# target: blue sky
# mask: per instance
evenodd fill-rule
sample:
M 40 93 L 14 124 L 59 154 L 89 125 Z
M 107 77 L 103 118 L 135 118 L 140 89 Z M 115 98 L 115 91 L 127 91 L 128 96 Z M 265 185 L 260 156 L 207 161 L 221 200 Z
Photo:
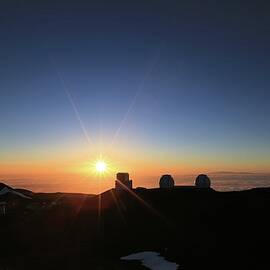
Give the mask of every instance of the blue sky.
M 84 135 L 66 91 L 70 94 L 88 133 L 95 143 L 100 143 L 101 137 L 105 146 L 111 143 L 117 132 L 117 147 L 123 145 L 142 149 L 142 153 L 149 156 L 160 152 L 172 157 L 172 163 L 177 155 L 210 156 L 220 161 L 219 170 L 228 169 L 222 157 L 234 159 L 236 168 L 240 156 L 239 170 L 247 170 L 254 159 L 254 165 L 249 170 L 266 171 L 270 158 L 270 108 L 269 104 L 270 94 L 270 58 L 269 51 L 270 47 L 268 5 L 264 2 L 242 1 L 228 1 L 224 3 L 192 1 L 118 1 L 90 1 L 31 1 L 23 3 L 19 1 L 11 1 L 1 6 L 0 91 L 0 130 L 1 161 L 12 160 L 16 163 L 16 155 L 20 152 L 51 148 L 61 151 L 62 147 L 83 140 Z

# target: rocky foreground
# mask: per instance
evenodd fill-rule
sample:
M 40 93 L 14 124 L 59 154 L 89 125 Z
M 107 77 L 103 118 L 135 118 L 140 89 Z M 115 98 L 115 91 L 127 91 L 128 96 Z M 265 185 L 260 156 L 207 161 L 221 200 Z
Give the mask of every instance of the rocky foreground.
M 28 270 L 35 269 L 145 269 L 139 262 L 120 261 L 120 258 L 136 252 L 147 251 L 156 251 L 172 262 L 176 262 L 183 269 L 270 269 L 269 250 L 269 232 L 270 188 L 233 192 L 217 192 L 211 189 L 177 188 L 164 190 L 156 189 L 138 189 L 130 191 L 122 191 L 110 190 L 99 195 L 52 193 L 35 193 L 25 190 L 17 190 L 9 188 L 25 196 L 19 196 L 12 192 L 6 192 L 0 196 L 0 201 L 6 203 L 6 213 L 0 216 L 0 232 L 1 238 L 0 269 Z

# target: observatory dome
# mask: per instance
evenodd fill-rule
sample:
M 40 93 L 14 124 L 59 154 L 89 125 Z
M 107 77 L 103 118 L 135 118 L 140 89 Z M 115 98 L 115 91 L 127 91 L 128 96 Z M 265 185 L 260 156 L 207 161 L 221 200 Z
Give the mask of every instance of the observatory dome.
M 210 178 L 206 175 L 205 174 L 202 174 L 198 175 L 195 181 L 195 186 L 199 188 L 210 188 L 211 184 Z
M 162 177 L 161 177 L 159 182 L 160 188 L 173 188 L 174 186 L 174 180 L 171 175 L 169 175 L 165 174 L 167 175 L 162 175 Z

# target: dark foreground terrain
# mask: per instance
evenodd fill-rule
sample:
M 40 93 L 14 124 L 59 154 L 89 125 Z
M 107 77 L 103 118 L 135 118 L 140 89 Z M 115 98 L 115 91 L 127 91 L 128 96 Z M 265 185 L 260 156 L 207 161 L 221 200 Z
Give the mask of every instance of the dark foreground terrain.
M 3 195 L 1 199 L 7 202 L 7 214 L 0 217 L 0 269 L 28 270 L 35 269 L 109 269 L 144 269 L 139 263 L 122 262 L 119 258 L 134 252 L 145 251 L 158 251 L 171 261 L 177 262 L 182 269 L 270 269 L 269 246 L 269 231 L 270 189 L 259 189 L 237 192 L 217 192 L 211 189 L 200 189 L 177 188 L 167 190 L 153 189 L 149 190 L 139 189 L 131 192 L 110 190 L 98 196 L 79 194 L 42 194 L 19 190 L 33 199 L 19 198 L 12 194 Z

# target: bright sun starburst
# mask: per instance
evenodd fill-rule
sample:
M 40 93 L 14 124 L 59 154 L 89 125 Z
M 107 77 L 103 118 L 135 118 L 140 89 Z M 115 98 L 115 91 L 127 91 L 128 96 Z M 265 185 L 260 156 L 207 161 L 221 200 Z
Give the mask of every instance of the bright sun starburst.
M 96 172 L 97 172 L 101 174 L 105 172 L 106 172 L 107 168 L 107 165 L 104 161 L 100 160 L 96 162 L 95 167 Z

